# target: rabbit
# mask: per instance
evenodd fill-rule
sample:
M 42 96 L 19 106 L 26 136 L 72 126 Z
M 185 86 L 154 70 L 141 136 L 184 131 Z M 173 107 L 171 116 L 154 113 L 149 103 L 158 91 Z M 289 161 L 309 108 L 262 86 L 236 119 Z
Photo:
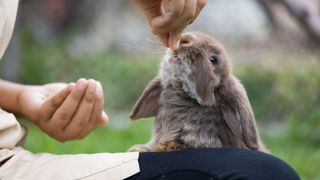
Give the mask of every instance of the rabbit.
M 130 117 L 133 120 L 155 116 L 155 120 L 152 139 L 148 144 L 132 146 L 128 151 L 133 152 L 162 152 L 175 151 L 192 148 L 210 148 L 229 147 L 244 148 L 266 152 L 269 152 L 262 143 L 257 132 L 253 111 L 243 85 L 239 81 L 232 73 L 231 68 L 231 63 L 222 44 L 209 35 L 199 32 L 190 32 L 182 35 L 179 48 L 175 51 L 167 50 L 166 54 L 161 62 L 159 74 L 149 83 L 136 103 Z

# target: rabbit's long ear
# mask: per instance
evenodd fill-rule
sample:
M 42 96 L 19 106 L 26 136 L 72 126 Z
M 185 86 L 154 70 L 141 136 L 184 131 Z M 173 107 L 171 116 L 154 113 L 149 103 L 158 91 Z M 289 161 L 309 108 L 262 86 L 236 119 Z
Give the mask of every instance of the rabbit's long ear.
M 231 130 L 234 135 L 238 136 L 242 136 L 242 139 L 246 147 L 250 148 L 251 149 L 259 149 L 259 142 L 258 144 L 259 139 L 256 128 L 255 120 L 251 105 L 248 98 L 244 88 L 239 82 L 236 82 L 236 90 L 230 94 L 227 98 L 228 99 L 228 103 L 226 109 L 222 112 L 224 112 L 224 118 L 226 123 Z
M 215 95 L 214 94 L 214 83 L 210 77 L 206 75 L 206 72 L 204 71 L 198 71 L 191 76 L 192 80 L 192 81 L 195 85 L 194 90 L 195 88 L 195 97 L 199 104 L 207 106 L 211 106 L 216 103 Z M 192 89 L 194 88 L 189 88 Z
M 160 77 L 157 76 L 150 82 L 149 83 L 136 103 L 130 116 L 131 119 L 134 120 L 142 118 L 146 118 L 149 117 L 154 116 L 157 114 L 159 107 L 159 101 L 162 90 L 162 87 Z

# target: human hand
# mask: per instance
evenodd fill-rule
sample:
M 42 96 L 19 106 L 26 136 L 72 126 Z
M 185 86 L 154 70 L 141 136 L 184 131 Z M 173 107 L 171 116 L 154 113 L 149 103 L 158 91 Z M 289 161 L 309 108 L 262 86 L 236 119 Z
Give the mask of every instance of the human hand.
M 151 27 L 154 34 L 158 36 L 165 46 L 170 47 L 173 51 L 179 48 L 181 34 L 186 27 L 195 20 L 206 3 L 206 0 L 134 0 L 135 3 L 141 8 L 145 15 Z
M 23 90 L 19 96 L 19 106 L 23 115 L 34 123 L 43 131 L 55 139 L 61 142 L 64 142 L 69 140 L 82 139 L 94 129 L 100 125 L 108 122 L 108 118 L 103 109 L 103 90 L 100 83 L 93 80 L 80 79 L 76 84 L 72 83 L 68 84 L 58 83 L 49 84 L 41 86 L 28 86 Z

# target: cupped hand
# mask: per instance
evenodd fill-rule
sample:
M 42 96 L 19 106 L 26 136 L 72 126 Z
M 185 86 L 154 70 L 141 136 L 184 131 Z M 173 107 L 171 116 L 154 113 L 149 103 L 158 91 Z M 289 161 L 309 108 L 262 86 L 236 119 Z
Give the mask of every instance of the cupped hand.
M 169 47 L 175 51 L 179 46 L 181 34 L 185 28 L 197 18 L 200 12 L 206 4 L 206 0 L 133 0 L 142 10 L 147 18 L 147 19 L 150 24 L 153 33 L 159 36 L 160 40 L 164 43 L 165 46 Z
M 41 86 L 30 86 L 23 90 L 19 96 L 19 102 L 22 114 L 37 125 L 40 129 L 58 141 L 63 142 L 70 140 L 81 139 L 90 133 L 94 129 L 100 125 L 108 122 L 108 118 L 106 114 L 103 110 L 103 90 L 100 82 L 92 80 L 79 79 L 76 84 L 74 83 L 67 84 L 61 83 L 54 83 Z

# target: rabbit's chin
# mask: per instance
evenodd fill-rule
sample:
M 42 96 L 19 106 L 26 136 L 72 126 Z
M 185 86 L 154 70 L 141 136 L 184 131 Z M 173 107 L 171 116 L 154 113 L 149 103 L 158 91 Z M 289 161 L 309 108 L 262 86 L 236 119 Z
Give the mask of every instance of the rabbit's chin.
M 174 75 L 173 70 L 172 72 L 172 67 L 170 67 L 171 65 L 169 64 L 169 60 L 170 56 L 167 52 L 163 58 L 162 59 L 160 66 L 159 76 L 161 79 L 161 84 L 163 87 L 167 87 L 173 79 Z
M 175 70 L 176 69 L 175 66 L 177 59 L 175 59 L 173 55 L 173 51 L 169 49 L 167 49 L 167 50 L 161 61 L 159 75 L 161 79 L 161 83 L 163 87 L 166 87 L 170 85 L 170 82 L 177 80 L 175 78 L 176 75 Z
M 179 57 L 173 54 L 172 51 L 168 51 L 161 62 L 159 76 L 161 79 L 161 84 L 163 87 L 167 87 L 171 85 L 174 86 L 172 87 L 178 87 L 183 89 L 180 89 L 187 93 L 189 97 L 196 100 L 199 104 L 204 105 L 206 105 L 201 97 L 199 97 L 196 91 L 196 86 L 194 82 L 190 81 L 189 77 L 192 73 L 192 69 L 191 68 L 186 61 L 182 60 L 181 57 Z M 177 84 L 181 84 L 179 85 L 177 86 Z

